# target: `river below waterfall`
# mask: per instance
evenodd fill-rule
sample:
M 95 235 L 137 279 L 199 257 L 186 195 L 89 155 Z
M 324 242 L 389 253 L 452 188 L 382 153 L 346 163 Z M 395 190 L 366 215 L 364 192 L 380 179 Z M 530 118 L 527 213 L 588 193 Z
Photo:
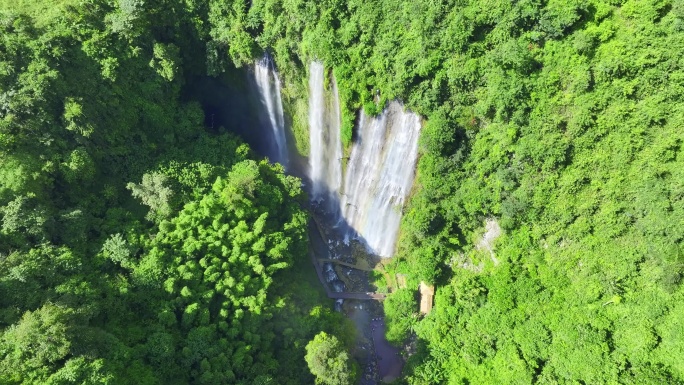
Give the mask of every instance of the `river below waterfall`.
M 388 381 L 399 377 L 404 363 L 399 350 L 385 340 L 382 302 L 372 300 L 358 300 L 346 299 L 336 301 L 335 308 L 353 322 L 357 331 L 353 356 L 359 364 L 361 371 L 360 385 L 378 385 L 381 380 Z M 359 260 L 363 259 L 371 266 L 378 262 L 379 258 L 365 252 L 365 247 L 356 241 L 352 241 L 349 246 L 343 242 L 338 228 L 329 227 L 325 224 L 330 222 L 329 214 L 321 211 L 319 206 L 314 204 L 310 209 L 314 219 L 310 222 L 309 231 L 311 249 L 317 264 L 321 260 L 338 260 L 344 262 L 359 264 Z M 328 263 L 322 263 L 320 281 L 328 293 L 346 292 L 365 293 L 373 290 L 366 271 Z

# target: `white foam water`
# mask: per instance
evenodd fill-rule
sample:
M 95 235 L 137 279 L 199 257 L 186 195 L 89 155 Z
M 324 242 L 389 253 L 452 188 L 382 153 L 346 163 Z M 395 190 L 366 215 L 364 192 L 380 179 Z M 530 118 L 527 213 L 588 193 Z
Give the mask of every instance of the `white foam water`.
M 389 257 L 393 254 L 398 234 L 403 205 L 410 193 L 415 176 L 415 169 L 418 153 L 418 140 L 421 126 L 420 119 L 416 114 L 404 111 L 403 106 L 397 102 L 393 102 L 377 117 L 368 117 L 362 111 L 358 124 L 358 137 L 352 148 L 351 156 L 346 171 L 343 197 L 341 201 L 341 212 L 347 223 L 360 237 L 370 251 L 383 257 Z
M 320 203 L 328 213 L 337 215 L 350 231 L 341 237 L 346 245 L 352 236 L 357 236 L 371 252 L 383 257 L 391 257 L 395 248 L 404 204 L 409 195 L 413 184 L 418 153 L 418 142 L 421 126 L 420 118 L 416 114 L 406 111 L 399 102 L 392 102 L 378 117 L 370 117 L 361 112 L 357 127 L 357 136 L 352 148 L 346 171 L 342 176 L 342 147 L 340 139 L 340 108 L 336 84 L 333 77 L 327 94 L 325 70 L 321 63 L 312 62 L 309 69 L 309 118 L 310 140 L 309 174 L 312 181 L 311 195 L 313 200 Z
M 342 183 L 342 171 L 341 167 L 342 149 L 340 138 L 340 109 L 337 88 L 334 78 L 330 83 L 330 93 L 326 95 L 326 81 L 325 70 L 322 64 L 318 62 L 312 62 L 309 69 L 309 118 L 310 140 L 309 173 L 312 183 L 311 195 L 313 199 L 321 204 L 329 213 L 336 214 L 339 206 L 339 193 Z
M 287 169 L 289 161 L 287 144 L 285 132 L 285 124 L 281 96 L 280 80 L 275 70 L 272 62 L 268 56 L 263 56 L 265 57 L 256 62 L 254 70 L 256 83 L 258 89 L 261 102 L 266 108 L 273 136 L 273 141 L 275 145 L 274 161 L 280 163 Z

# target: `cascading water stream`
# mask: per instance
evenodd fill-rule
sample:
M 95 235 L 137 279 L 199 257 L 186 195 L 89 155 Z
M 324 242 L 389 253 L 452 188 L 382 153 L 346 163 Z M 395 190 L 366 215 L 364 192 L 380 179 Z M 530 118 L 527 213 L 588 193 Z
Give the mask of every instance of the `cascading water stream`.
M 331 82 L 329 95 L 326 95 L 325 84 L 326 79 L 323 64 L 313 61 L 310 66 L 309 89 L 309 117 L 310 139 L 310 155 L 309 159 L 310 177 L 312 181 L 311 195 L 314 201 L 319 202 L 326 212 L 334 215 L 338 215 L 339 203 L 339 193 L 342 183 L 342 171 L 341 167 L 342 149 L 340 138 L 340 109 L 337 88 L 335 81 Z
M 312 182 L 311 195 L 313 200 L 319 203 L 326 213 L 340 219 L 349 229 L 348 235 L 357 236 L 372 253 L 384 257 L 390 257 L 393 253 L 399 229 L 402 208 L 413 184 L 418 151 L 418 140 L 421 126 L 420 119 L 416 114 L 404 111 L 401 103 L 393 102 L 377 117 L 368 117 L 361 111 L 357 129 L 357 139 L 353 144 L 346 172 L 343 177 L 341 168 L 342 150 L 340 138 L 340 109 L 335 80 L 331 81 L 329 94 L 326 94 L 324 65 L 313 61 L 310 66 L 309 88 L 310 174 Z
M 274 139 L 275 148 L 274 161 L 280 163 L 287 169 L 289 161 L 287 144 L 285 133 L 285 124 L 281 96 L 280 81 L 271 60 L 267 55 L 262 59 L 256 62 L 254 71 L 256 83 L 259 93 L 261 103 L 266 107 Z
M 377 384 L 374 378 L 394 378 L 400 375 L 403 365 L 399 352 L 385 340 L 383 318 L 371 318 L 383 311 L 375 306 L 354 302 L 343 308 L 343 298 L 364 299 L 375 299 L 368 277 L 363 268 L 363 261 L 372 263 L 376 260 L 356 253 L 350 242 L 340 242 L 355 237 L 372 253 L 384 257 L 391 257 L 394 251 L 404 203 L 410 193 L 414 181 L 421 121 L 417 115 L 404 111 L 401 103 L 393 102 L 377 117 L 368 117 L 361 111 L 356 138 L 353 144 L 346 171 L 342 173 L 342 144 L 340 138 L 341 119 L 337 88 L 334 77 L 328 82 L 323 64 L 312 62 L 309 69 L 309 120 L 310 142 L 309 171 L 313 219 L 309 232 L 317 273 L 329 296 L 336 298 L 335 309 L 344 312 L 355 324 L 360 334 L 366 337 L 357 341 L 357 346 L 373 354 L 361 361 L 364 373 L 363 385 Z M 336 264 L 353 267 L 343 271 Z M 349 265 L 350 261 L 359 265 Z
M 353 146 L 345 177 L 344 194 L 341 203 L 342 214 L 351 228 L 358 234 L 369 250 L 382 257 L 389 257 L 393 254 L 400 223 L 403 205 L 410 192 L 415 176 L 415 168 L 418 152 L 418 141 L 421 125 L 418 115 L 404 111 L 402 105 L 397 102 L 392 102 L 379 117 L 368 117 L 362 112 L 359 121 L 357 140 Z

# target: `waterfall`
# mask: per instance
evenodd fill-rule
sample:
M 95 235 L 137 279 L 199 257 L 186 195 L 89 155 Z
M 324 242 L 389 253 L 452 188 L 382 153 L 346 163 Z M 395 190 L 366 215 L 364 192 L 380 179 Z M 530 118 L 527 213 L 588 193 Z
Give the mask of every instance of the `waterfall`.
M 280 81 L 271 61 L 267 55 L 263 58 L 255 63 L 255 78 L 261 103 L 265 106 L 267 111 L 270 125 L 273 135 L 275 148 L 274 151 L 274 161 L 281 163 L 286 169 L 288 166 L 288 152 L 285 131 L 285 127 L 281 96 Z
M 309 113 L 310 147 L 309 168 L 312 185 L 310 191 L 313 200 L 319 203 L 326 213 L 332 215 L 345 230 L 345 237 L 357 236 L 372 253 L 388 258 L 393 254 L 398 234 L 403 206 L 409 194 L 413 184 L 418 153 L 418 142 L 421 126 L 420 118 L 415 114 L 405 111 L 400 103 L 392 102 L 378 117 L 370 117 L 361 112 L 357 128 L 357 137 L 352 146 L 351 153 L 345 174 L 342 174 L 342 148 L 340 138 L 340 109 L 335 79 L 331 80 L 327 91 L 325 69 L 321 63 L 311 62 L 309 74 Z
M 313 61 L 310 66 L 309 89 L 309 113 L 310 147 L 309 165 L 312 184 L 311 193 L 313 200 L 320 202 L 326 211 L 336 215 L 339 207 L 339 191 L 342 184 L 342 173 L 341 168 L 342 148 L 340 138 L 340 109 L 336 81 L 331 81 L 329 97 L 326 97 L 325 82 L 326 78 L 323 64 Z
M 353 146 L 345 177 L 344 193 L 341 205 L 342 213 L 348 224 L 364 241 L 369 250 L 380 256 L 388 257 L 393 254 L 400 223 L 402 209 L 413 183 L 418 151 L 418 140 L 421 126 L 419 117 L 415 114 L 403 111 L 402 105 L 397 102 L 392 102 L 379 117 L 368 117 L 362 111 L 358 126 L 358 137 Z

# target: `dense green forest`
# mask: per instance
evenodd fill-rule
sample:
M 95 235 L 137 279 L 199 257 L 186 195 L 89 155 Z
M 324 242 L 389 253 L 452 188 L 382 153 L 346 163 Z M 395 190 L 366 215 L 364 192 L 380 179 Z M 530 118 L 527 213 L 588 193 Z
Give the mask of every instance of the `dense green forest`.
M 307 264 L 305 199 L 297 180 L 258 159 L 233 133 L 238 127 L 215 129 L 204 124 L 203 111 L 188 86 L 206 74 L 222 82 L 235 82 L 237 70 L 269 51 L 282 74 L 287 104 L 306 99 L 306 66 L 310 60 L 320 59 L 336 76 L 343 105 L 343 136 L 349 145 L 358 108 L 377 114 L 389 100 L 400 99 L 425 118 L 416 184 L 403 219 L 400 243 L 390 270 L 407 274 L 409 285 L 386 300 L 389 340 L 416 346 L 404 373 L 408 384 L 684 384 L 684 153 L 684 2 L 678 0 L 503 1 L 499 0 L 346 0 L 0 0 L 0 330 L 0 384 L 128 383 L 295 384 L 314 382 L 306 363 L 319 375 L 326 373 L 311 352 L 329 350 L 342 368 L 349 364 L 340 342 L 348 334 L 340 316 L 330 311 Z M 434 311 L 420 318 L 413 290 L 420 280 L 437 285 Z M 487 220 L 497 222 L 503 231 L 490 250 L 477 247 Z
M 282 67 L 316 57 L 334 69 L 346 108 L 347 128 L 355 107 L 376 113 L 389 100 L 399 98 L 426 117 L 416 187 L 405 217 L 395 269 L 408 275 L 411 289 L 398 291 L 385 305 L 390 322 L 389 338 L 399 342 L 412 335 L 419 347 L 406 371 L 408 383 L 491 384 L 533 383 L 556 384 L 672 384 L 684 382 L 684 293 L 682 288 L 684 216 L 684 46 L 684 3 L 680 1 L 479 1 L 349 1 L 301 2 L 255 1 L 244 17 L 262 23 L 244 30 L 256 34 L 259 45 L 272 48 Z M 420 320 L 413 291 L 420 279 L 437 285 L 435 310 Z M 504 231 L 494 246 L 494 255 L 477 247 L 486 219 L 495 219 Z
M 185 90 L 195 77 L 206 75 L 207 4 L 129 1 L 7 1 L 0 16 L 0 299 L 0 384 L 301 384 L 315 381 L 305 364 L 306 344 L 323 330 L 346 341 L 348 332 L 341 316 L 335 312 L 316 281 L 307 254 L 305 201 L 299 180 L 284 174 L 282 168 L 258 160 L 246 145 L 223 128 L 204 127 L 203 110 Z

